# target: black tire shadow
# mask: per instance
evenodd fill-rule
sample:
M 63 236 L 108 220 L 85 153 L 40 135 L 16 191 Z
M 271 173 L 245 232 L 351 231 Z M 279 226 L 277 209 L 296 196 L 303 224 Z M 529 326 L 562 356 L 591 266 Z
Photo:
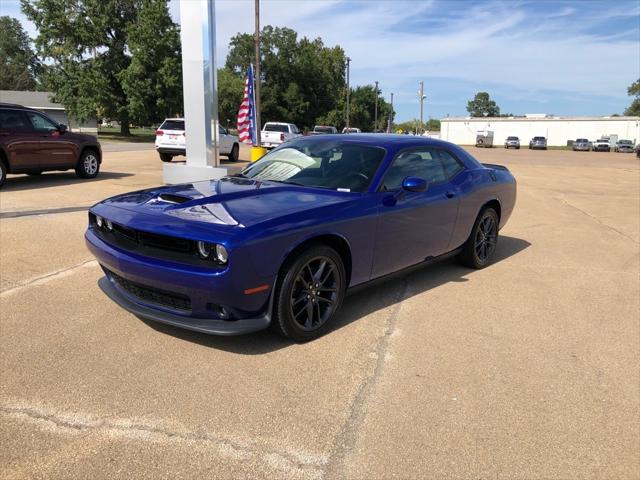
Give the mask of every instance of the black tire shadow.
M 347 296 L 334 322 L 334 326 L 326 335 L 331 335 L 338 330 L 374 312 L 388 307 L 412 297 L 401 297 L 406 282 L 410 283 L 412 296 L 418 295 L 424 292 L 450 282 L 465 282 L 476 271 L 459 265 L 454 258 L 436 262 L 424 267 L 360 290 Z M 289 346 L 294 343 L 275 334 L 269 330 L 235 337 L 224 337 L 202 334 L 142 319 L 140 319 L 155 330 L 189 342 L 242 355 L 255 355 L 267 353 Z M 518 238 L 501 235 L 493 264 L 500 262 L 518 253 L 531 245 L 528 241 Z
M 74 170 L 62 172 L 43 172 L 42 174 L 33 176 L 31 175 L 8 176 L 1 190 L 2 192 L 27 190 L 29 189 L 44 188 L 81 183 L 90 183 L 99 182 L 105 180 L 117 179 L 135 175 L 133 173 L 115 172 L 100 172 L 94 179 L 84 179 L 77 177 Z

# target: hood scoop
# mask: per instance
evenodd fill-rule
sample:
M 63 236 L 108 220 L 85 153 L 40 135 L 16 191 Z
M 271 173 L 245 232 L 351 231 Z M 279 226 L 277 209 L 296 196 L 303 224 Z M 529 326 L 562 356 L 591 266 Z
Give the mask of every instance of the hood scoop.
M 162 201 L 174 204 L 180 204 L 185 203 L 193 199 L 183 196 L 173 194 L 163 193 L 158 196 L 158 199 Z

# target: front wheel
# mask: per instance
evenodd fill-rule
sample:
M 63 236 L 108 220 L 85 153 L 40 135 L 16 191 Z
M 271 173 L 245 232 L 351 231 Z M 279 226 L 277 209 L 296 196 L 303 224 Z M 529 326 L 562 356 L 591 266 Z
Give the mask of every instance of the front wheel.
M 327 246 L 318 244 L 303 251 L 287 260 L 283 268 L 274 293 L 274 308 L 272 326 L 277 333 L 298 342 L 305 342 L 322 336 L 329 328 L 342 302 L 346 288 L 346 277 L 344 265 L 336 251 Z
M 82 154 L 78 163 L 75 170 L 78 177 L 82 178 L 87 179 L 95 178 L 99 172 L 100 164 L 97 153 L 92 150 L 87 150 Z
M 492 208 L 487 208 L 482 210 L 475 222 L 473 229 L 458 258 L 462 264 L 471 268 L 480 269 L 484 268 L 490 264 L 496 249 L 498 240 L 498 231 L 499 219 L 496 211 Z
M 239 155 L 239 146 L 238 144 L 234 144 L 229 155 L 228 156 L 229 161 L 234 162 L 238 161 Z

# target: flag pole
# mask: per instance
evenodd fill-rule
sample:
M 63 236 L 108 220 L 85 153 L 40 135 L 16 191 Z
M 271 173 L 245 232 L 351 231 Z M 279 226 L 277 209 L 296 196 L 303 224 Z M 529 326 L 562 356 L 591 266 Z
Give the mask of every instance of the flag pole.
M 255 108 L 256 138 L 257 142 L 255 146 L 260 147 L 261 145 L 261 128 L 260 105 L 260 30 L 259 7 L 260 0 L 255 0 L 255 61 L 254 84 Z

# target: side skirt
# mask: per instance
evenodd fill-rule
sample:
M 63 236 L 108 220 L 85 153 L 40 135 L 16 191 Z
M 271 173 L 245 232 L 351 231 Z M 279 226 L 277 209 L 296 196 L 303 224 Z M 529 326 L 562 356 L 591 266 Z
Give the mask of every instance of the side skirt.
M 453 257 L 459 254 L 463 250 L 463 245 L 453 250 L 444 254 L 434 257 L 428 257 L 423 261 L 419 263 L 391 273 L 359 284 L 348 288 L 346 295 L 355 294 L 363 289 L 378 285 L 394 279 L 402 277 L 436 263 Z

